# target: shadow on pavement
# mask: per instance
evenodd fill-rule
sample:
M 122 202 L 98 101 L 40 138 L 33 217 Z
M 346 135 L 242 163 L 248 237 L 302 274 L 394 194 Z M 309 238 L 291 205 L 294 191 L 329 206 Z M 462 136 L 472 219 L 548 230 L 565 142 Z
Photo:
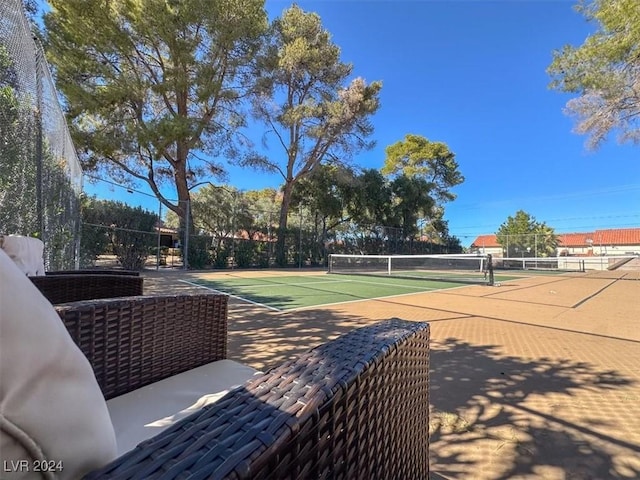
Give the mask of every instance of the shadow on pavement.
M 635 383 L 614 370 L 602 371 L 587 363 L 567 360 L 557 361 L 545 358 L 530 361 L 498 354 L 497 347 L 489 345 L 473 345 L 455 338 L 449 338 L 443 341 L 432 341 L 431 360 L 431 464 L 441 478 L 476 478 L 507 479 L 518 478 L 599 479 L 638 478 L 640 474 L 640 450 L 637 445 L 602 433 L 600 427 L 612 430 L 606 421 L 595 419 L 587 405 L 580 406 L 575 397 L 586 391 L 597 397 L 602 393 L 615 390 Z M 577 402 L 574 414 L 577 418 L 563 419 L 553 415 L 555 405 Z M 481 459 L 484 471 L 475 470 Z

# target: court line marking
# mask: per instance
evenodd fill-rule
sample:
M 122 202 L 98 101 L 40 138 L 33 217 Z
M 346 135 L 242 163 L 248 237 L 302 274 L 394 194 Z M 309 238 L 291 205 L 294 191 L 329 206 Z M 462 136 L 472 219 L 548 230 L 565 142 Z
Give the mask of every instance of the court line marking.
M 250 285 L 252 284 L 236 286 L 239 288 L 249 288 L 254 289 L 252 288 L 273 287 L 293 287 L 305 285 L 317 285 L 327 283 L 341 283 L 345 280 L 329 280 L 327 281 L 316 281 L 312 282 L 292 283 L 276 283 L 256 284 Z M 208 281 L 207 279 L 202 281 Z
M 284 310 L 284 313 L 299 311 L 308 309 L 321 308 L 329 306 L 334 306 L 338 305 L 347 304 L 370 301 L 375 301 L 385 299 L 389 299 L 398 297 L 418 295 L 422 293 L 428 293 L 435 290 L 442 290 L 440 289 L 428 289 L 420 292 L 397 294 L 388 296 L 365 298 L 354 300 L 348 300 L 340 302 L 326 303 L 308 306 L 298 307 L 290 309 Z
M 198 287 L 205 288 L 216 293 L 223 294 L 228 296 L 254 305 L 263 307 L 268 309 L 274 311 L 281 313 L 285 311 L 285 310 L 280 309 L 258 302 L 253 301 L 230 293 L 212 288 L 207 286 L 181 279 L 179 281 Z
M 449 290 L 455 290 L 463 288 L 467 288 L 473 286 L 483 286 L 470 284 L 468 285 L 463 285 L 447 288 L 430 288 L 422 289 L 421 291 L 412 293 L 404 293 L 386 296 L 367 298 L 355 300 L 350 300 L 325 304 L 319 304 L 311 306 L 299 307 L 291 309 L 285 310 L 284 313 L 301 310 L 346 304 L 370 301 L 380 301 L 399 297 L 414 296 L 429 293 L 445 292 Z M 414 307 L 418 307 L 417 305 L 407 304 L 407 306 Z M 473 316 L 470 314 L 463 314 L 469 316 Z
M 376 285 L 383 285 L 397 287 L 401 287 L 420 291 L 396 294 L 392 295 L 363 298 L 355 300 L 348 300 L 340 302 L 326 303 L 322 303 L 308 306 L 296 307 L 289 309 L 280 309 L 258 302 L 253 301 L 237 295 L 235 295 L 200 284 L 181 279 L 180 281 L 196 286 L 203 287 L 215 292 L 227 295 L 233 298 L 272 310 L 280 313 L 284 313 L 302 310 L 360 302 L 380 300 L 406 296 L 418 295 L 422 293 L 429 293 L 435 291 L 443 291 L 452 290 L 474 286 L 474 284 L 462 285 L 448 288 L 444 287 L 438 287 L 434 288 L 428 287 L 421 287 L 398 284 L 385 283 L 364 281 L 359 279 L 352 279 L 336 280 L 321 282 L 308 282 L 308 284 L 329 283 L 343 282 L 350 283 L 348 282 Z M 272 284 L 271 286 L 293 286 L 290 284 Z M 444 283 L 456 283 L 454 282 L 441 282 Z M 327 293 L 335 293 L 328 290 Z M 482 286 L 480 283 L 475 286 Z M 255 285 L 258 286 L 267 286 L 265 285 Z
M 463 285 L 447 288 L 428 288 L 418 292 L 398 294 L 386 296 L 343 301 L 326 304 L 320 304 L 312 306 L 299 307 L 291 309 L 285 310 L 284 313 L 301 310 L 346 304 L 370 301 L 385 301 L 393 298 L 410 296 L 410 297 L 423 294 L 445 292 L 450 290 L 454 290 L 476 286 L 484 286 L 482 285 L 476 285 L 471 284 L 467 285 Z M 412 304 L 404 304 L 405 306 L 423 308 L 428 308 Z M 460 314 L 468 317 L 474 315 L 468 314 Z
M 443 289 L 443 288 L 422 287 L 402 284 L 389 283 L 381 282 L 376 282 L 366 281 L 358 279 L 347 279 L 341 281 L 345 282 L 349 282 L 365 284 L 372 285 L 389 286 L 406 288 L 414 290 L 427 291 Z M 419 280 L 427 282 L 431 280 Z M 446 283 L 457 283 L 455 282 L 443 282 Z M 373 297 L 376 298 L 386 298 L 384 297 Z
M 599 289 L 595 292 L 591 294 L 584 298 L 580 301 L 571 306 L 572 309 L 575 309 L 583 304 L 588 301 L 592 299 L 608 288 L 615 284 L 618 280 L 616 279 Z
M 265 284 L 243 285 L 236 288 L 247 288 L 249 289 L 265 287 L 295 287 L 303 285 L 319 285 L 327 283 L 358 283 L 363 284 L 396 287 L 405 288 L 413 290 L 426 291 L 445 289 L 440 287 L 436 288 L 393 283 L 365 281 L 358 279 L 342 279 L 338 280 L 319 281 L 296 283 L 273 283 Z M 418 281 L 427 282 L 432 280 L 416 279 Z M 457 282 L 448 282 L 440 280 L 439 282 L 446 283 L 459 283 Z M 208 280 L 201 280 L 207 283 Z M 328 290 L 327 292 L 332 292 Z

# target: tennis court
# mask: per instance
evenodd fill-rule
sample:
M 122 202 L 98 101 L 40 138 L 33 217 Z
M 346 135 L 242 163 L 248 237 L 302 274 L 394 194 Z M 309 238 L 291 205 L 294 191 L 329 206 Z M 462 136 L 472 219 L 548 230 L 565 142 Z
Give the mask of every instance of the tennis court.
M 263 370 L 276 365 L 354 328 L 392 317 L 431 322 L 430 425 L 432 478 L 471 478 L 481 480 L 515 478 L 545 478 L 551 480 L 620 478 L 637 478 L 640 471 L 640 411 L 640 372 L 637 367 L 639 339 L 637 298 L 640 294 L 640 269 L 612 270 L 562 273 L 554 271 L 508 270 L 514 280 L 505 282 L 502 269 L 495 271 L 496 287 L 366 275 L 347 276 L 316 271 L 263 270 L 224 272 L 155 272 L 145 275 L 145 290 L 168 292 L 192 291 L 191 283 L 223 289 L 258 300 L 268 301 L 269 288 L 281 303 L 269 303 L 270 309 L 237 300 L 229 304 L 229 357 Z M 287 306 L 286 300 L 306 295 L 317 308 Z M 382 287 L 382 292 L 355 290 L 370 285 Z M 381 298 L 359 299 L 367 295 Z
M 320 273 L 293 275 L 275 275 L 255 276 L 238 273 L 228 273 L 200 277 L 184 282 L 208 288 L 247 302 L 262 306 L 270 310 L 282 312 L 305 308 L 413 294 L 462 287 L 463 283 L 417 278 L 405 278 L 365 275 L 331 275 Z M 505 276 L 497 276 L 496 281 L 506 281 L 517 277 Z

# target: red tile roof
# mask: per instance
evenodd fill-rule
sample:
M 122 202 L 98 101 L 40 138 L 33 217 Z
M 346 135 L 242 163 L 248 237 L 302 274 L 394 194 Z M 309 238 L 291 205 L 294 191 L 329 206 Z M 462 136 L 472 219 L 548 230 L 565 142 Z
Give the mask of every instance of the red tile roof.
M 640 228 L 631 228 L 627 229 L 618 229 L 596 230 L 593 235 L 593 241 L 594 245 L 640 245 Z
M 498 243 L 496 235 L 479 235 L 476 239 L 472 244 L 472 246 L 489 248 L 490 247 L 500 247 L 502 246 Z
M 572 247 L 576 246 L 581 247 L 587 246 L 588 244 L 586 240 L 593 237 L 593 234 L 589 232 L 585 232 L 583 233 L 572 233 L 562 234 L 558 235 L 559 246 L 568 247 Z
M 591 245 L 640 245 L 640 228 L 631 228 L 627 229 L 607 229 L 597 230 L 593 232 L 585 232 L 558 234 L 559 246 L 564 247 L 587 247 Z M 479 248 L 500 247 L 496 235 L 479 235 L 471 245 Z M 591 243 L 587 242 L 590 238 Z

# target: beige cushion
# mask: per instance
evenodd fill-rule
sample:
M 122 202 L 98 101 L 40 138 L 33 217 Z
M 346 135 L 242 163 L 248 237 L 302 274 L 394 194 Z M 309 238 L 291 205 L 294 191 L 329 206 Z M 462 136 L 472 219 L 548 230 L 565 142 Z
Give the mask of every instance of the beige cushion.
M 60 463 L 64 469 L 54 478 L 65 479 L 78 479 L 84 474 L 109 462 L 116 457 L 115 436 L 106 405 L 89 362 L 72 340 L 62 322 L 51 305 L 4 251 L 0 249 L 0 449 L 3 468 L 1 478 L 44 478 L 32 470 L 35 461 L 44 459 Z M 6 472 L 20 461 L 26 460 L 30 468 L 21 472 Z
M 221 360 L 191 370 L 108 400 L 107 404 L 116 434 L 118 453 L 120 455 L 136 447 L 139 443 L 156 435 L 183 418 L 203 407 L 220 399 L 231 389 L 243 384 L 258 372 L 252 368 L 230 360 Z
M 0 246 L 7 254 L 24 274 L 31 276 L 40 276 L 45 275 L 44 258 L 44 244 L 40 239 L 29 237 L 12 235 L 6 236 L 0 235 Z

